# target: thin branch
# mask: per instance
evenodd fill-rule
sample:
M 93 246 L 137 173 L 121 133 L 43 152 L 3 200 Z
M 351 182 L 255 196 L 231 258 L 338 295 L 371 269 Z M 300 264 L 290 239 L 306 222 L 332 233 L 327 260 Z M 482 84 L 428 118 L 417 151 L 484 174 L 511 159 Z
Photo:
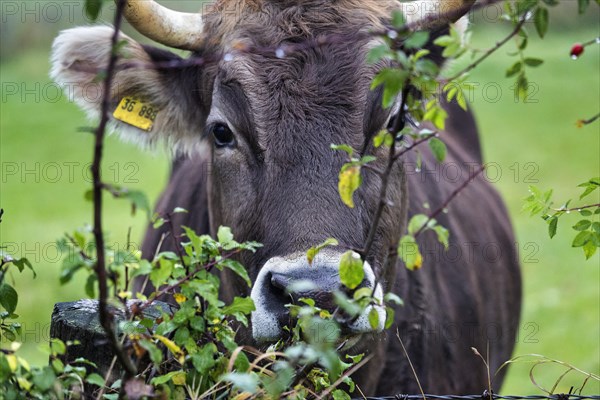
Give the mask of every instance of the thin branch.
M 426 136 L 416 141 L 407 147 L 403 149 L 396 154 L 394 156 L 394 161 L 398 160 L 401 157 L 405 154 L 414 149 L 420 145 L 426 142 L 427 142 L 433 138 L 440 136 L 436 133 L 431 134 L 427 135 Z
M 393 169 L 396 159 L 396 140 L 394 140 L 389 149 L 388 163 L 385 170 L 381 177 L 381 183 L 379 197 L 379 203 L 371 224 L 364 247 L 361 252 L 362 260 L 366 260 L 370 252 L 373 245 L 378 227 L 382 216 L 384 207 L 387 205 L 386 196 L 387 198 L 387 190 L 389 183 L 389 178 Z M 406 120 L 405 116 L 406 112 L 406 103 L 411 82 L 407 81 L 403 90 L 399 112 L 393 125 L 388 131 L 394 139 L 398 132 L 402 130 Z M 375 290 L 376 286 L 372 289 Z
M 321 399 L 327 398 L 327 396 L 347 378 L 353 374 L 373 358 L 373 354 L 368 354 L 365 358 L 348 370 L 335 382 L 331 385 L 324 391 L 320 394 L 318 398 Z
M 401 338 L 398 330 L 397 329 L 396 335 L 401 345 L 403 352 L 405 355 L 407 359 L 412 372 L 415 379 L 419 388 L 421 394 L 423 398 L 423 400 L 427 400 L 427 396 L 425 394 L 417 374 L 412 362 Z
M 166 214 L 167 220 L 167 222 L 169 226 L 171 236 L 173 240 L 174 245 L 180 261 L 182 265 L 189 274 L 189 267 L 185 262 L 182 251 L 181 247 L 181 243 L 177 240 L 177 235 L 176 237 L 175 228 L 172 219 L 172 213 L 168 213 Z
M 465 74 L 469 72 L 478 66 L 490 56 L 506 44 L 508 41 L 519 33 L 524 25 L 527 21 L 527 17 L 523 16 L 515 27 L 505 38 L 500 41 L 496 43 L 496 45 L 489 49 L 479 58 L 462 70 L 457 73 L 451 77 L 443 80 L 445 82 L 450 82 L 455 80 L 459 78 Z
M 589 125 L 593 123 L 597 120 L 600 119 L 600 113 L 598 113 L 598 114 L 588 119 L 583 120 L 585 119 L 579 120 L 577 121 L 577 125 L 578 127 L 582 127 L 586 125 Z
M 93 205 L 94 223 L 93 234 L 96 242 L 97 258 L 95 269 L 97 275 L 99 288 L 99 321 L 107 336 L 113 352 L 117 357 L 125 372 L 124 382 L 136 374 L 136 369 L 130 358 L 126 355 L 117 337 L 112 313 L 108 308 L 108 283 L 102 222 L 102 195 L 103 185 L 101 177 L 101 167 L 105 132 L 109 118 L 110 94 L 116 65 L 118 57 L 117 48 L 124 8 L 126 4 L 126 0 L 118 0 L 115 15 L 114 26 L 115 26 L 111 41 L 111 54 L 106 72 L 106 78 L 104 82 L 104 94 L 101 107 L 101 120 L 95 132 L 95 142 L 93 163 L 91 168 L 93 179 Z
M 596 203 L 598 204 L 593 204 L 584 206 L 567 209 L 563 208 L 557 209 L 553 209 L 554 211 L 559 212 L 568 212 L 566 213 L 574 212 L 578 212 L 585 209 L 594 208 L 600 207 L 600 203 Z
M 443 204 L 430 214 L 427 220 L 415 234 L 414 237 L 416 237 L 424 231 L 431 221 L 444 211 L 456 196 L 457 196 L 471 184 L 477 176 L 479 176 L 485 169 L 485 165 L 482 165 L 479 169 L 472 174 L 464 183 L 451 193 L 451 194 L 444 202 Z
M 193 271 L 189 273 L 185 276 L 181 278 L 174 283 L 164 287 L 163 289 L 157 291 L 148 299 L 138 307 L 138 313 L 142 311 L 152 304 L 156 299 L 168 293 L 173 290 L 179 286 L 183 283 L 191 279 L 194 275 L 203 270 L 210 270 L 214 266 L 223 261 L 230 258 L 236 254 L 240 253 L 243 249 L 237 249 L 227 254 L 222 256 L 220 259 L 216 259 L 206 264 L 202 264 Z

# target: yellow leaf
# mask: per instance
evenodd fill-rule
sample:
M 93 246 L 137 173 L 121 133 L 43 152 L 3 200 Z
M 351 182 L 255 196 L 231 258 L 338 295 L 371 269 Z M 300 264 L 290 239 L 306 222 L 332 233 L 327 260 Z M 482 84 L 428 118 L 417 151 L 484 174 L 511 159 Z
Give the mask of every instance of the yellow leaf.
M 154 335 L 154 339 L 155 338 L 162 342 L 169 350 L 172 354 L 176 356 L 180 364 L 183 364 L 185 360 L 185 357 L 183 352 L 179 346 L 169 339 L 163 336 L 159 335 Z
M 422 267 L 423 259 L 422 255 L 420 252 L 416 254 L 414 262 L 414 269 L 417 270 L 421 268 Z
M 353 194 L 359 187 L 361 183 L 360 166 L 356 165 L 351 166 L 345 166 L 341 171 L 339 177 L 339 181 L 338 188 L 342 201 L 350 208 L 354 208 Z
M 174 298 L 177 303 L 180 304 L 186 301 L 188 299 L 184 295 L 180 293 L 176 293 L 175 295 L 174 293 Z
M 20 387 L 25 390 L 28 391 L 30 390 L 32 385 L 29 381 L 22 377 L 17 377 L 17 380 Z
M 30 369 L 31 369 L 29 364 L 28 361 L 21 357 L 17 357 L 18 361 L 25 370 L 30 371 Z
M 7 361 L 11 371 L 14 372 L 16 371 L 18 364 L 16 355 L 10 354 L 6 356 Z
M 122 299 L 130 299 L 132 296 L 132 292 L 130 291 L 121 291 L 118 293 L 118 297 Z
M 172 380 L 175 385 L 181 386 L 185 385 L 186 381 L 186 375 L 184 372 L 180 372 L 174 375 L 173 374 Z

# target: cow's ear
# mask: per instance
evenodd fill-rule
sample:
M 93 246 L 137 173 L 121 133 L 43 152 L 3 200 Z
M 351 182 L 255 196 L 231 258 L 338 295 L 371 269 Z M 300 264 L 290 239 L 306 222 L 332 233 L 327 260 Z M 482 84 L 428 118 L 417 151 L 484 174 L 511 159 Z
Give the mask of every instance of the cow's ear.
M 121 33 L 122 44 L 119 48 L 120 56 L 109 97 L 111 129 L 127 140 L 144 145 L 152 144 L 162 139 L 177 148 L 188 150 L 201 149 L 201 134 L 210 101 L 210 95 L 203 96 L 199 87 L 201 76 L 198 68 L 172 68 L 181 58 L 169 52 L 142 45 Z M 104 91 L 103 72 L 107 67 L 111 51 L 111 40 L 114 30 L 107 26 L 73 28 L 60 33 L 53 43 L 51 77 L 64 88 L 71 100 L 75 102 L 92 118 L 99 118 Z

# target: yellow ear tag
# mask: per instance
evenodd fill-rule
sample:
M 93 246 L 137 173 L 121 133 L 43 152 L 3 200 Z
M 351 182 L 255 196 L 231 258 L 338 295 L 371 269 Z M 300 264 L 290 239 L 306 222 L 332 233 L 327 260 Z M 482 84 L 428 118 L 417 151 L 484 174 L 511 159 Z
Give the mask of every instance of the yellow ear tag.
M 158 110 L 150 104 L 134 97 L 124 97 L 120 102 L 113 114 L 114 118 L 145 131 L 149 131 L 151 130 L 158 112 Z

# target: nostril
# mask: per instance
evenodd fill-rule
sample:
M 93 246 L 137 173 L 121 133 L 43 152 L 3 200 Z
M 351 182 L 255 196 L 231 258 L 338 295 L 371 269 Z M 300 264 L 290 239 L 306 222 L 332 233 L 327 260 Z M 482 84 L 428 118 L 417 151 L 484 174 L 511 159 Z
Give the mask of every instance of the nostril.
M 271 283 L 275 288 L 279 289 L 285 293 L 286 290 L 289 286 L 291 278 L 284 275 L 276 273 L 272 273 L 271 276 Z

